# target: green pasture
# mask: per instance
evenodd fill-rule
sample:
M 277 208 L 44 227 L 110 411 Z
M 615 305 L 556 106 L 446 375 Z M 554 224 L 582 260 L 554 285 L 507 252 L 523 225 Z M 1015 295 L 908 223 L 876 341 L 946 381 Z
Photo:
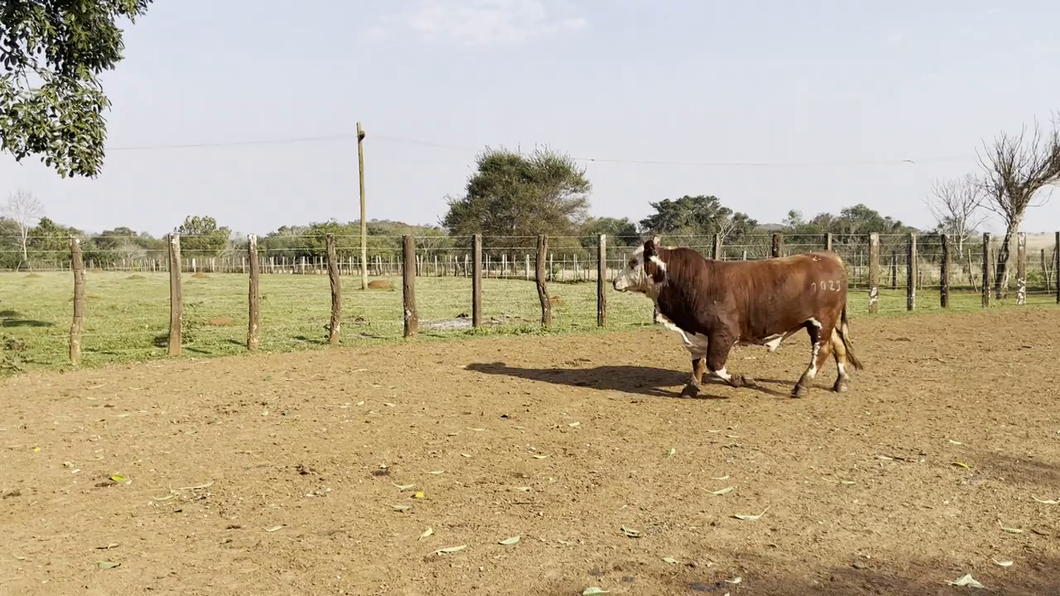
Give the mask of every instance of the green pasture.
M 126 361 L 138 361 L 165 357 L 169 316 L 169 285 L 167 273 L 90 272 L 86 274 L 86 307 L 83 338 L 83 364 L 87 366 Z M 57 369 L 68 365 L 68 340 L 73 301 L 72 273 L 44 272 L 40 273 L 0 273 L 0 371 L 8 372 L 38 368 Z M 471 281 L 462 277 L 419 277 L 416 282 L 416 299 L 423 340 L 460 336 L 540 333 L 540 310 L 535 284 L 524 280 L 487 279 L 483 281 L 483 315 L 486 326 L 476 331 L 470 329 Z M 203 278 L 183 274 L 184 322 L 184 354 L 193 358 L 245 353 L 248 313 L 248 278 L 237 274 L 212 274 Z M 262 275 L 260 284 L 262 321 L 261 352 L 283 352 L 318 348 L 326 345 L 326 328 L 330 314 L 330 290 L 327 275 Z M 403 329 L 401 278 L 387 278 L 395 289 L 361 291 L 359 278 L 344 277 L 341 338 L 345 345 L 401 339 Z M 550 283 L 550 294 L 560 297 L 553 310 L 553 332 L 596 332 L 596 283 Z M 608 291 L 608 329 L 628 329 L 651 326 L 652 304 L 645 297 Z M 906 314 L 905 290 L 881 290 L 880 310 L 881 314 Z M 980 309 L 980 296 L 973 292 L 953 292 L 950 307 L 954 312 Z M 853 288 L 850 295 L 850 317 L 867 316 L 867 290 Z M 916 312 L 939 311 L 938 291 L 920 290 Z M 1041 292 L 1028 296 L 1029 305 L 1055 304 L 1054 296 Z M 1014 297 L 993 303 L 996 308 L 1014 307 Z

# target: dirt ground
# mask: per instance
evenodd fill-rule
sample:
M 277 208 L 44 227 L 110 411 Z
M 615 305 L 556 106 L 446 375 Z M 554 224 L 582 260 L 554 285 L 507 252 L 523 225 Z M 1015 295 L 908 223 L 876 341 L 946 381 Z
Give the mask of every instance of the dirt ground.
M 577 595 L 595 585 L 613 594 L 819 595 L 906 594 L 1060 594 L 1060 505 L 1040 502 L 1060 499 L 1059 309 L 1000 311 L 854 319 L 853 344 L 868 369 L 854 373 L 849 394 L 830 393 L 836 367 L 830 362 L 805 400 L 786 397 L 810 355 L 805 335 L 795 336 L 774 355 L 759 347 L 735 350 L 729 370 L 758 378 L 760 390 L 711 385 L 700 399 L 677 398 L 691 366 L 676 337 L 663 330 L 577 336 L 491 338 L 195 361 L 190 360 L 15 377 L 0 384 L 0 594 L 239 594 L 504 594 Z M 987 587 L 981 591 L 946 585 L 967 573 Z

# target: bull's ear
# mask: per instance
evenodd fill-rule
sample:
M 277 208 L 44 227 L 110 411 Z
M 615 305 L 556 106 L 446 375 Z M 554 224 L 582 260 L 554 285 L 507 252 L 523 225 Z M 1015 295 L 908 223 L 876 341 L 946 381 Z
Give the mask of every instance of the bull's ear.
M 643 243 L 644 252 L 643 250 L 644 256 L 646 258 L 655 253 L 656 249 L 656 238 L 650 238 Z

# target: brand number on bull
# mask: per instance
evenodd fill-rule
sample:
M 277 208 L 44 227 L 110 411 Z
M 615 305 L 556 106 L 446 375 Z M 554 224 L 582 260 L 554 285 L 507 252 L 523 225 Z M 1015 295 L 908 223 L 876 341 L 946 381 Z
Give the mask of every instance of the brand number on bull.
M 822 291 L 841 291 L 842 285 L 840 281 L 832 279 L 834 280 L 821 280 L 819 283 L 815 282 L 811 283 L 811 291 L 817 292 L 818 288 Z

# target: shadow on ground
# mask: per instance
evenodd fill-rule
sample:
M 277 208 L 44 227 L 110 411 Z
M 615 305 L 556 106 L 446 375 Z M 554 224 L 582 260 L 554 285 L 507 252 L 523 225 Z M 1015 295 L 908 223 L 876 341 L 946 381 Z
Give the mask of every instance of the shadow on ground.
M 28 327 L 51 327 L 55 325 L 52 322 L 28 319 L 24 318 L 20 312 L 8 309 L 0 311 L 0 326 L 7 328 Z
M 504 376 L 573 387 L 585 387 L 658 397 L 680 397 L 680 392 L 691 378 L 691 366 L 687 372 L 646 366 L 603 366 L 592 368 L 519 368 L 509 366 L 502 362 L 469 364 L 465 369 L 485 374 Z M 789 384 L 785 382 L 769 379 L 755 379 L 758 387 L 741 389 L 741 391 L 757 391 L 775 397 L 787 397 L 789 393 L 768 388 L 763 385 Z M 719 380 L 709 376 L 698 398 L 723 399 L 727 397 L 710 393 L 713 387 L 729 387 Z

